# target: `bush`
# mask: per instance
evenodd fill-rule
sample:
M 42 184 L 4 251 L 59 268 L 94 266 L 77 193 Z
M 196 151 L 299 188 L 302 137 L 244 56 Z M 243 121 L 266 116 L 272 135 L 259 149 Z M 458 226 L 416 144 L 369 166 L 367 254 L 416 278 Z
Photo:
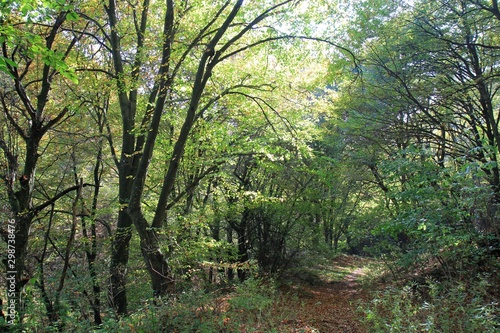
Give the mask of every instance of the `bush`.
M 97 332 L 162 332 L 176 333 L 255 332 L 259 331 L 274 332 L 273 326 L 278 326 L 281 317 L 274 314 L 271 310 L 274 303 L 280 298 L 276 288 L 272 282 L 256 279 L 250 279 L 238 285 L 228 294 L 227 290 L 220 292 L 207 292 L 203 290 L 194 290 L 186 292 L 171 298 L 158 305 L 148 302 L 134 313 L 118 322 L 111 320 L 107 321 Z
M 425 285 L 409 284 L 399 289 L 392 287 L 375 295 L 371 302 L 360 305 L 359 309 L 364 316 L 365 323 L 372 333 L 383 332 L 419 333 L 423 332 L 442 333 L 472 333 L 476 332 L 491 333 L 500 331 L 500 313 L 497 302 L 493 301 L 488 292 L 489 282 L 487 277 L 483 276 L 472 284 L 468 286 L 462 283 L 452 284 L 446 284 L 428 280 Z

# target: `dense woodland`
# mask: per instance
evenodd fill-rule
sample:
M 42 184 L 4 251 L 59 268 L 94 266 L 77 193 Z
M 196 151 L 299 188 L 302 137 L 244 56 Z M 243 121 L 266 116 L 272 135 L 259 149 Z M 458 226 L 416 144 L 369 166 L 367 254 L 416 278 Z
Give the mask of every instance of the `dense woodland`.
M 393 281 L 406 280 L 361 307 L 370 332 L 499 332 L 500 237 L 500 12 L 497 0 L 313 0 L 255 0 L 75 1 L 1 0 L 0 5 L 0 179 L 1 271 L 2 328 L 15 332 L 238 332 L 228 321 L 194 315 L 217 297 L 237 293 L 231 306 L 244 302 L 247 313 L 266 308 L 270 281 L 283 281 L 319 259 L 345 253 L 376 259 Z M 415 306 L 392 317 L 379 306 L 410 298 Z M 437 319 L 419 316 L 422 309 L 463 320 L 461 326 L 446 326 Z

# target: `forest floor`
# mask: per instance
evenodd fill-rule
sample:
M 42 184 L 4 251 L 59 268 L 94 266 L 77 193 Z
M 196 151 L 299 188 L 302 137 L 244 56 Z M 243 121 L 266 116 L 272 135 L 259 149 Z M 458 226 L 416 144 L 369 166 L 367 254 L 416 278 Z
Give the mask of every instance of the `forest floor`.
M 369 283 L 367 277 L 370 270 L 369 266 L 374 264 L 368 259 L 353 256 L 341 255 L 327 262 L 308 269 L 306 274 L 283 287 L 284 291 L 295 296 L 287 301 L 286 307 L 294 309 L 294 319 L 284 319 L 279 332 L 324 333 L 368 333 L 360 320 L 360 314 L 355 311 L 360 301 L 367 301 L 371 290 L 379 289 L 374 283 Z

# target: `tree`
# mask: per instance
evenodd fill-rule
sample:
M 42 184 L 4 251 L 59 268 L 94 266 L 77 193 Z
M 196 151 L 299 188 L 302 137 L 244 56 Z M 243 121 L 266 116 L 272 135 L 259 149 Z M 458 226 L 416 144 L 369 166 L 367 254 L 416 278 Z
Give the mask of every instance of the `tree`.
M 73 70 L 66 62 L 82 33 L 64 37 L 62 32 L 66 25 L 71 25 L 75 17 L 70 6 L 56 4 L 36 9 L 30 1 L 18 3 L 8 3 L 2 9 L 2 52 L 0 64 L 2 86 L 0 96 L 3 121 L 1 130 L 0 147 L 3 151 L 2 176 L 9 206 L 10 216 L 15 222 L 15 244 L 9 243 L 7 226 L 2 226 L 2 233 L 5 241 L 15 249 L 15 261 L 6 262 L 7 271 L 15 272 L 15 284 L 16 302 L 19 318 L 22 318 L 21 307 L 21 290 L 33 275 L 32 267 L 28 267 L 28 245 L 30 238 L 29 232 L 34 220 L 38 217 L 40 213 L 68 194 L 77 191 L 82 186 L 76 185 L 54 191 L 48 187 L 42 190 L 38 185 L 37 168 L 41 159 L 48 149 L 52 148 L 48 138 L 56 127 L 71 117 L 74 112 L 74 106 L 70 101 L 59 97 L 54 93 L 61 86 L 70 86 L 75 84 L 77 80 Z
M 353 37 L 366 36 L 354 43 L 364 55 L 354 72 L 362 74 L 356 84 L 342 87 L 341 100 L 338 109 L 353 126 L 350 131 L 359 142 L 369 142 L 373 153 L 363 157 L 381 191 L 388 197 L 387 208 L 391 208 L 393 217 L 380 228 L 380 232 L 392 235 L 403 251 L 424 249 L 436 255 L 435 249 L 442 248 L 452 243 L 461 244 L 468 237 L 480 242 L 478 231 L 497 234 L 495 206 L 497 188 L 498 120 L 494 111 L 498 102 L 497 67 L 498 51 L 496 33 L 499 22 L 493 18 L 491 10 L 476 10 L 478 3 L 469 1 L 434 2 L 422 1 L 411 7 L 393 8 L 394 16 L 378 15 L 384 12 L 382 6 L 372 18 L 381 23 L 376 31 L 369 23 L 360 34 L 351 33 Z M 476 201 L 468 200 L 464 193 L 472 192 L 471 197 L 487 198 L 488 204 L 483 206 Z M 447 229 L 446 236 L 442 237 L 435 232 Z M 470 215 L 472 210 L 481 218 Z M 428 237 L 433 238 L 432 247 Z
M 189 6 L 187 2 L 167 1 L 164 8 L 148 2 L 129 6 L 110 1 L 105 5 L 107 28 L 101 23 L 103 37 L 112 55 L 117 97 L 122 119 L 122 145 L 119 162 L 119 192 L 121 206 L 114 240 L 111 267 L 111 282 L 112 300 L 119 313 L 126 313 L 125 275 L 128 257 L 132 223 L 141 237 L 141 249 L 151 278 L 154 295 L 161 295 L 173 287 L 174 279 L 167 263 L 168 255 L 161 251 L 160 230 L 164 227 L 168 204 L 173 191 L 179 166 L 194 125 L 207 111 L 215 107 L 224 97 L 239 91 L 259 89 L 260 84 L 252 84 L 241 74 L 231 78 L 230 85 L 216 82 L 215 70 L 220 64 L 238 58 L 243 52 L 267 42 L 288 38 L 274 29 L 266 29 L 266 24 L 272 26 L 274 18 L 292 9 L 296 1 L 287 0 L 271 4 L 256 2 L 244 9 L 241 1 L 206 4 L 202 2 Z M 186 114 L 181 126 L 167 133 L 172 145 L 155 210 L 149 222 L 142 203 L 149 170 L 159 136 L 164 113 L 175 115 L 179 111 Z M 154 41 L 154 31 L 162 30 L 162 38 L 159 44 Z M 121 19 L 129 11 L 133 20 Z M 128 33 L 131 28 L 134 32 L 133 39 Z M 192 85 L 186 86 L 186 81 L 191 81 Z

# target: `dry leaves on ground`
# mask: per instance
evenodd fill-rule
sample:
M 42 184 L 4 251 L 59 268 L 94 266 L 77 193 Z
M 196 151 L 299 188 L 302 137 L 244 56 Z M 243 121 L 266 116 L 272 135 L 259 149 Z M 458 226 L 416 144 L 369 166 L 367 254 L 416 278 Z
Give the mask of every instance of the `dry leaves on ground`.
M 317 285 L 305 285 L 295 286 L 297 297 L 290 306 L 298 307 L 296 319 L 284 320 L 281 327 L 287 332 L 318 333 L 367 333 L 360 322 L 358 314 L 356 314 L 356 303 L 361 299 L 366 298 L 366 293 L 361 286 L 359 282 L 359 278 L 364 275 L 363 268 L 356 268 L 340 281 L 322 281 Z M 343 256 L 336 259 L 333 263 L 333 268 L 344 269 L 348 266 L 352 267 L 357 265 L 361 259 L 351 257 Z

